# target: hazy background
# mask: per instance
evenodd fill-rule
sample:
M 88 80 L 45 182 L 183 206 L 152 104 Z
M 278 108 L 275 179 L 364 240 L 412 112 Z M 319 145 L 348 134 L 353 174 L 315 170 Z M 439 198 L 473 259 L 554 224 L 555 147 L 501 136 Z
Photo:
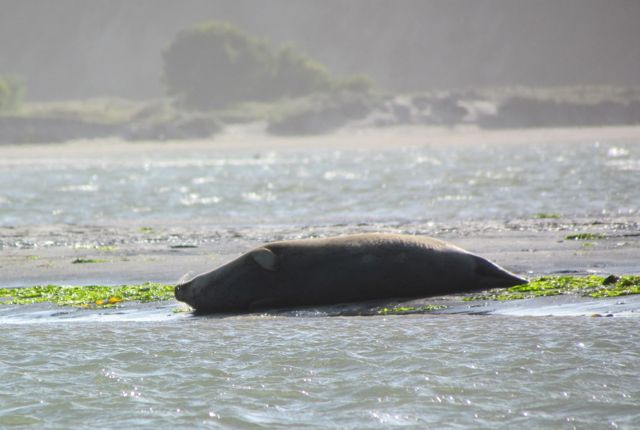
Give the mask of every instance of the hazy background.
M 280 43 L 292 42 L 337 74 L 366 73 L 383 88 L 394 91 L 405 91 L 513 85 L 539 86 L 590 85 L 640 85 L 640 2 L 635 0 L 354 0 L 347 1 L 327 0 L 136 0 L 0 0 L 0 72 L 21 75 L 26 82 L 28 100 L 49 100 L 103 96 L 115 96 L 140 99 L 163 96 L 161 51 L 173 40 L 178 31 L 195 23 L 213 19 L 232 22 L 248 33 Z

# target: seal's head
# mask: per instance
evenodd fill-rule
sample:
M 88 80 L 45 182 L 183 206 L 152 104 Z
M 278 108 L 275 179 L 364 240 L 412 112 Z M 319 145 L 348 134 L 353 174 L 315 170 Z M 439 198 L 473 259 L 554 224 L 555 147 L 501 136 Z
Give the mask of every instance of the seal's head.
M 177 300 L 185 302 L 198 311 L 207 312 L 238 310 L 239 311 L 254 308 L 262 300 L 268 300 L 269 292 L 274 290 L 270 286 L 273 282 L 273 276 L 277 266 L 277 256 L 267 248 L 263 247 L 254 250 L 210 272 L 199 275 L 189 281 L 176 285 L 174 292 Z

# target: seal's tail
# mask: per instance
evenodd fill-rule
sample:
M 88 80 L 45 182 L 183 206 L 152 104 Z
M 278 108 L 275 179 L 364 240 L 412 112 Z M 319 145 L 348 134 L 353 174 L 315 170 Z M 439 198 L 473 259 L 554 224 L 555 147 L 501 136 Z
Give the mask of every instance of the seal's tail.
M 479 287 L 483 289 L 496 288 L 505 288 L 528 283 L 528 280 L 520 277 L 506 270 L 494 263 L 481 257 L 476 257 L 476 272 L 479 276 Z

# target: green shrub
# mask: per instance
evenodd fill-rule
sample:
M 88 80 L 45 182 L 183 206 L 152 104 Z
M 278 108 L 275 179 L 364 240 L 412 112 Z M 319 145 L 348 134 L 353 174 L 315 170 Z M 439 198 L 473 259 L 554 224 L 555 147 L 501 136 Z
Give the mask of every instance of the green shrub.
M 375 84 L 371 78 L 365 75 L 359 74 L 342 79 L 338 81 L 334 84 L 334 89 L 340 91 L 363 94 L 368 94 L 375 88 Z
M 231 25 L 217 22 L 209 22 L 180 32 L 175 40 L 163 53 L 164 65 L 164 81 L 170 95 L 175 96 L 183 106 L 199 109 L 213 108 L 223 106 L 237 100 L 245 100 L 260 87 L 271 65 L 270 52 L 265 44 L 249 37 Z
M 24 84 L 22 80 L 15 76 L 4 76 L 0 75 L 0 111 L 9 111 L 17 109 L 22 102 L 24 94 Z
M 278 52 L 275 57 L 275 72 L 272 79 L 268 84 L 272 92 L 271 97 L 277 99 L 285 96 L 290 97 L 295 97 L 307 95 L 311 93 L 326 91 L 332 88 L 332 77 L 324 66 L 295 50 L 292 45 L 287 45 Z
M 169 95 L 174 97 L 182 107 L 202 110 L 222 108 L 241 102 L 254 101 L 272 101 L 287 97 L 296 97 L 339 89 L 349 91 L 368 91 L 372 86 L 371 81 L 361 77 L 356 77 L 340 80 L 333 77 L 324 66 L 289 45 L 276 49 L 267 42 L 251 37 L 230 24 L 213 21 L 182 30 L 163 53 L 164 64 L 163 79 Z

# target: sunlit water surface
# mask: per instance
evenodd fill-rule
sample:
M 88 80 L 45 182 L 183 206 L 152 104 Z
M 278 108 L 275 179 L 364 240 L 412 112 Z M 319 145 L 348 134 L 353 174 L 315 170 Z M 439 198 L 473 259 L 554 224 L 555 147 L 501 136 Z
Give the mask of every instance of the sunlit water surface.
M 0 425 L 60 428 L 209 428 L 213 427 L 250 428 L 518 428 L 636 428 L 640 420 L 640 327 L 636 318 L 560 318 L 441 315 L 431 316 L 306 318 L 281 317 L 181 318 L 161 323 L 155 322 L 20 324 L 6 326 L 12 335 L 0 337 Z
M 206 152 L 186 149 L 182 152 L 151 151 L 143 154 L 64 159 L 0 160 L 0 225 L 113 222 L 119 220 L 184 220 L 205 219 L 210 222 L 230 224 L 265 223 L 285 224 L 409 220 L 493 219 L 530 216 L 542 212 L 569 216 L 628 215 L 638 213 L 640 204 L 640 142 L 606 144 L 588 142 L 579 144 L 537 145 L 426 145 L 422 147 L 379 149 L 349 149 L 341 150 L 305 147 L 298 150 L 245 150 L 217 152 L 214 145 Z

